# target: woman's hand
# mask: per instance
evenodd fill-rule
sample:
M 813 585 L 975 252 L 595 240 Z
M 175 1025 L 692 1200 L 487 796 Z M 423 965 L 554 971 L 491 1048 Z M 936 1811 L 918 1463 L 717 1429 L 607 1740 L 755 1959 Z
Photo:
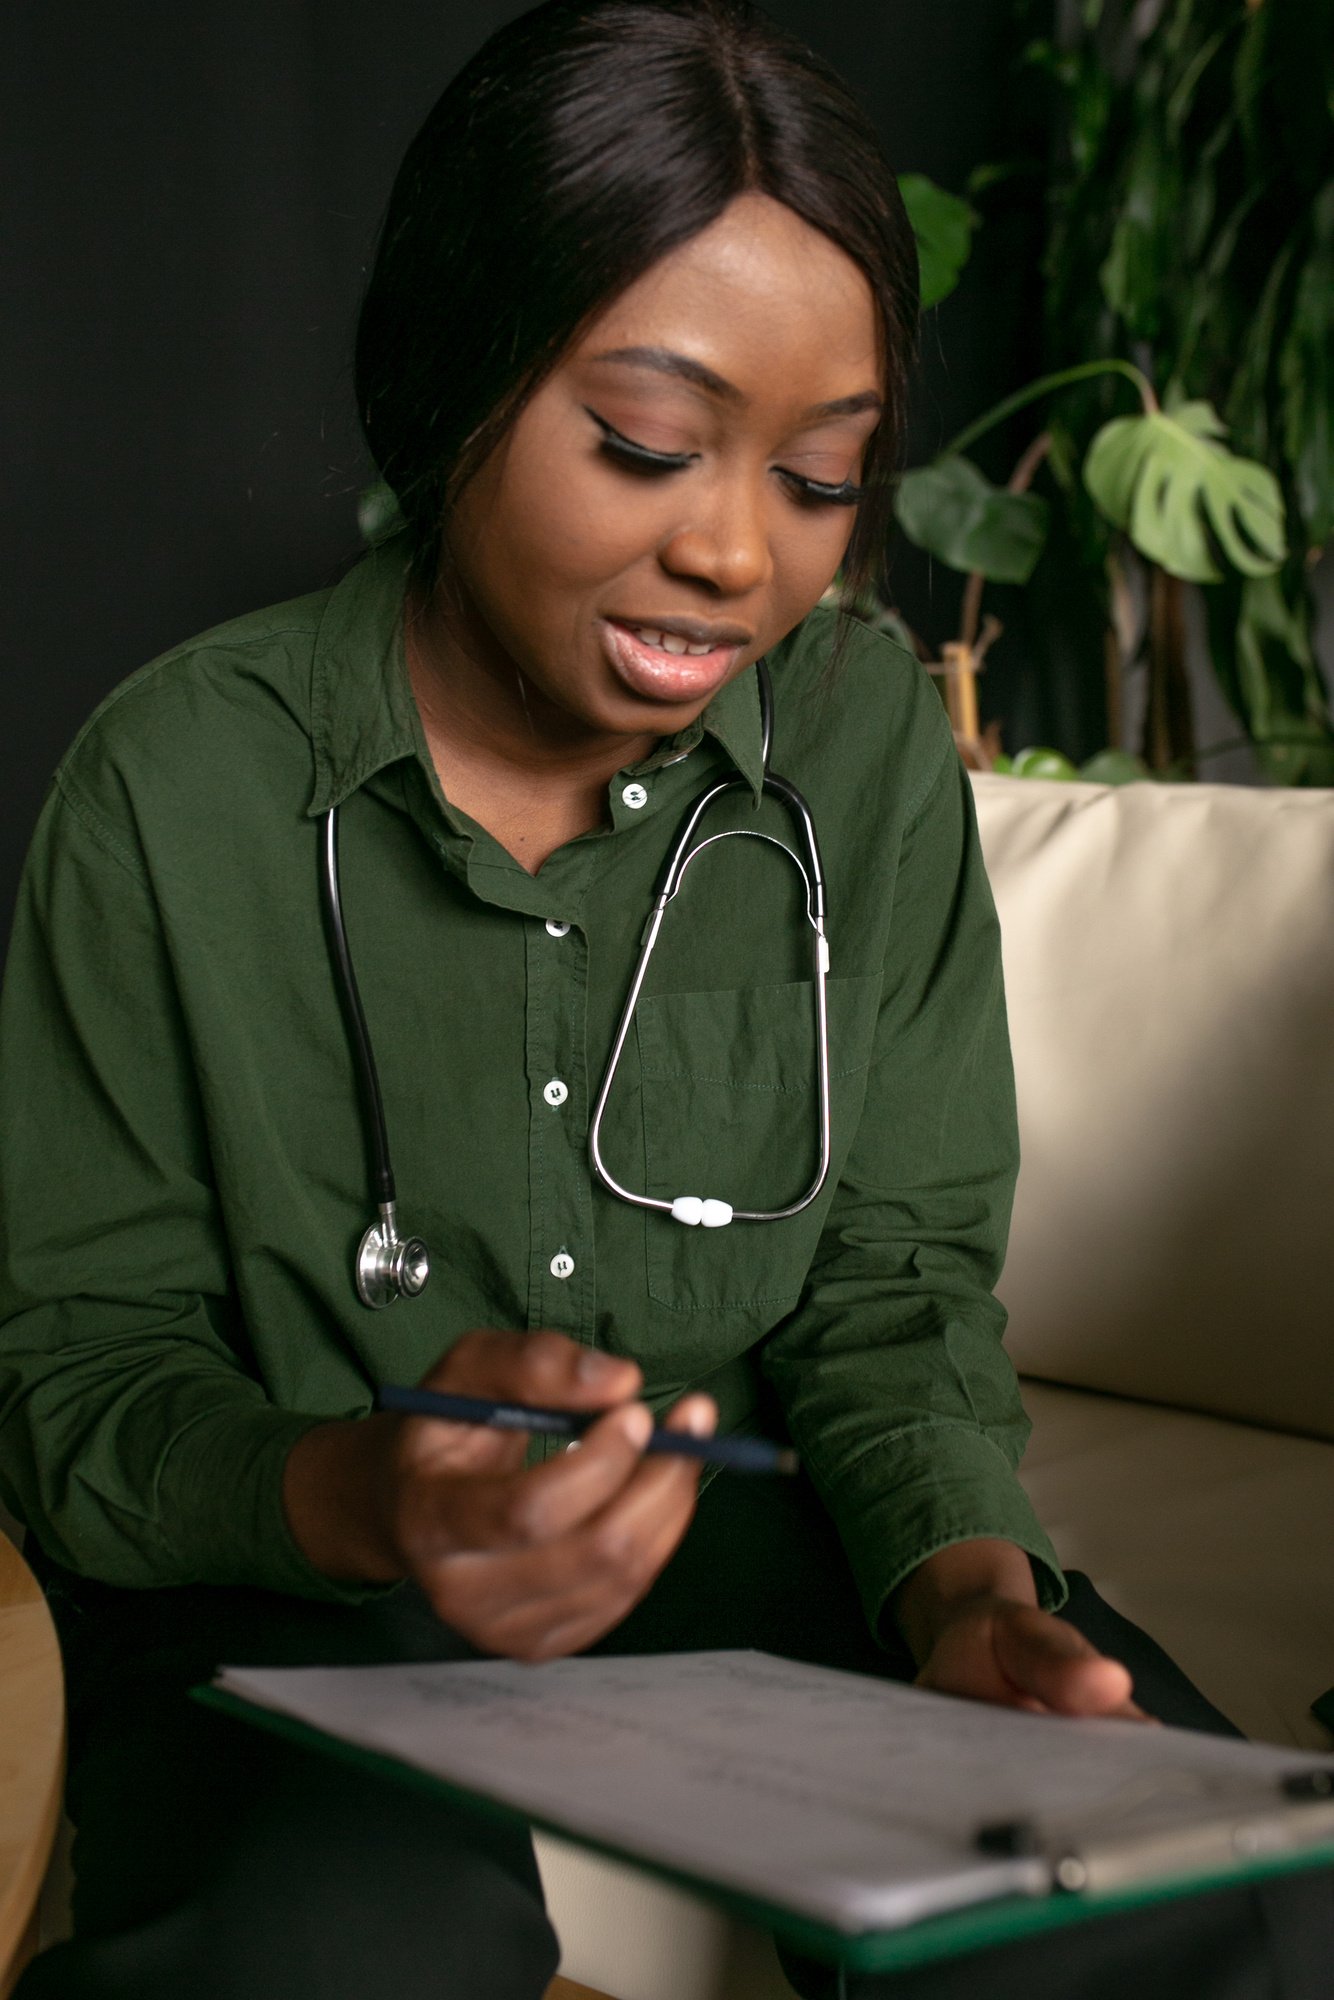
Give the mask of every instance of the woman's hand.
M 945 1624 L 919 1672 L 917 1686 L 1040 1713 L 1149 1720 L 1131 1699 L 1131 1676 L 1123 1665 L 1102 1655 L 1068 1623 L 1034 1606 L 992 1596 L 969 1601 Z
M 980 1540 L 954 1545 L 929 1558 L 899 1589 L 895 1612 L 918 1664 L 917 1686 L 1039 1713 L 1152 1720 L 1132 1701 L 1132 1677 L 1123 1665 L 1102 1655 L 1068 1623 L 1038 1608 L 1029 1561 L 1022 1551 L 1006 1542 Z
M 442 1620 L 484 1651 L 532 1661 L 577 1652 L 619 1623 L 646 1592 L 676 1547 L 694 1510 L 699 1462 L 642 1454 L 653 1423 L 646 1406 L 631 1400 L 642 1382 L 637 1366 L 546 1331 L 527 1334 L 482 1330 L 466 1334 L 424 1379 L 422 1387 L 585 1412 L 606 1411 L 585 1433 L 579 1447 L 527 1468 L 525 1435 L 422 1417 L 378 1416 L 317 1427 L 300 1440 L 288 1458 L 284 1496 L 293 1536 L 316 1566 L 333 1576 L 371 1580 L 414 1577 Z M 665 1420 L 669 1427 L 709 1433 L 717 1411 L 708 1397 L 692 1395 L 676 1406 Z

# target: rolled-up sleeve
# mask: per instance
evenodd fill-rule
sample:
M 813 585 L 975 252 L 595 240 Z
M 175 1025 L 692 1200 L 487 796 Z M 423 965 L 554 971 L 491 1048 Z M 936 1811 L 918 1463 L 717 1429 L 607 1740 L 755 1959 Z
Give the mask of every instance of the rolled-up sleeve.
M 978 842 L 968 781 L 947 735 L 938 774 L 903 835 L 876 1041 L 862 1116 L 799 1307 L 764 1344 L 764 1367 L 784 1406 L 791 1433 L 846 1545 L 872 1629 L 880 1628 L 892 1592 L 929 1554 L 974 1536 L 1004 1538 L 1030 1554 L 1042 1603 L 1055 1608 L 1065 1599 L 1064 1577 L 1015 1474 L 1029 1427 L 1002 1339 L 1006 1317 L 993 1292 L 1002 1264 L 1019 1154 L 1002 980 L 999 931 Z
M 85 1574 L 122 1585 L 241 1581 L 309 1595 L 348 1596 L 309 1565 L 288 1532 L 280 1493 L 289 1447 L 317 1419 L 275 1407 L 247 1366 L 247 1341 L 230 1287 L 225 1234 L 213 1185 L 194 1062 L 149 881 L 129 845 L 72 787 L 57 785 L 40 820 L 20 894 L 0 1011 L 0 1493 L 53 1558 Z

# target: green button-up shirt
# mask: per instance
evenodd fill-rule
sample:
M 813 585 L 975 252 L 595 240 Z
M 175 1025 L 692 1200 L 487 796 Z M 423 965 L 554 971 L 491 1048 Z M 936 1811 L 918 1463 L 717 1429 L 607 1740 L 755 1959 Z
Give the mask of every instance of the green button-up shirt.
M 833 1166 L 820 1198 L 791 1219 L 705 1230 L 615 1200 L 590 1176 L 588 1122 L 662 862 L 686 807 L 717 777 L 744 776 L 711 823 L 793 837 L 782 807 L 761 795 L 760 708 L 753 671 L 722 690 L 696 724 L 611 781 L 605 825 L 559 849 L 534 877 L 440 792 L 410 689 L 402 649 L 403 551 L 390 543 L 330 590 L 228 624 L 155 661 L 110 696 L 64 761 L 39 824 L 21 895 L 0 1018 L 0 1452 L 5 1500 L 65 1565 L 123 1585 L 244 1581 L 299 1593 L 336 1594 L 290 1540 L 279 1495 L 284 1456 L 312 1422 L 367 1411 L 378 1383 L 416 1380 L 468 1327 L 549 1327 L 639 1361 L 654 1408 L 698 1388 L 717 1397 L 723 1428 L 788 1430 L 839 1527 L 873 1624 L 899 1581 L 935 1549 L 971 1536 L 1008 1537 L 1035 1557 L 1045 1602 L 1060 1602 L 1060 1570 L 1014 1475 L 1027 1430 L 995 1300 L 1017 1153 L 996 924 L 962 774 L 938 700 L 914 661 L 860 627 L 831 681 L 832 614 L 817 610 L 774 654 L 775 768 L 800 786 L 814 811 L 828 883 Z M 720 1197 L 739 1208 L 782 1208 L 810 1183 L 817 1141 L 810 946 L 800 874 L 767 841 L 724 839 L 693 865 L 666 921 L 603 1124 L 606 1165 L 630 1190 Z M 433 1277 L 420 1298 L 375 1313 L 354 1293 L 353 1252 L 373 1210 L 365 1129 L 318 897 L 322 814 L 339 806 L 344 911 L 382 1082 L 404 1226 L 433 1247 Z

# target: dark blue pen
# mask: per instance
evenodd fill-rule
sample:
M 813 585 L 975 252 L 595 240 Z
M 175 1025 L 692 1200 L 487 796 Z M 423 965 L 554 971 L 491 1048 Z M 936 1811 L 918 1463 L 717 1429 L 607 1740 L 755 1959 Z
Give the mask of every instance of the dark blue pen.
M 380 1389 L 376 1398 L 379 1409 L 398 1413 L 431 1416 L 498 1429 L 577 1438 L 606 1412 L 579 1413 L 388 1384 Z M 646 1452 L 683 1456 L 740 1472 L 793 1474 L 799 1469 L 796 1451 L 756 1437 L 706 1436 L 655 1428 L 645 1448 Z

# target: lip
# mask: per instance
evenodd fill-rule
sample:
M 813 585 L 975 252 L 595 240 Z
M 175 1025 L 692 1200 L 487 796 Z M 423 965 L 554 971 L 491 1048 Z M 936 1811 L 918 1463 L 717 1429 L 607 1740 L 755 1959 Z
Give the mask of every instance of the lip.
M 721 622 L 712 623 L 678 615 L 637 617 L 630 619 L 609 615 L 609 622 L 627 629 L 654 630 L 680 637 L 694 645 L 707 645 L 712 648 L 741 647 L 749 644 L 752 636 L 749 630 L 733 623 Z
M 641 699 L 677 704 L 707 700 L 729 677 L 746 641 L 737 635 L 740 628 L 711 626 L 677 618 L 650 625 L 648 620 L 641 621 L 645 628 L 679 636 L 696 645 L 710 644 L 709 652 L 701 654 L 676 654 L 645 644 L 628 624 L 610 618 L 599 620 L 604 653 L 622 685 Z M 717 640 L 719 633 L 726 635 L 726 643 Z

